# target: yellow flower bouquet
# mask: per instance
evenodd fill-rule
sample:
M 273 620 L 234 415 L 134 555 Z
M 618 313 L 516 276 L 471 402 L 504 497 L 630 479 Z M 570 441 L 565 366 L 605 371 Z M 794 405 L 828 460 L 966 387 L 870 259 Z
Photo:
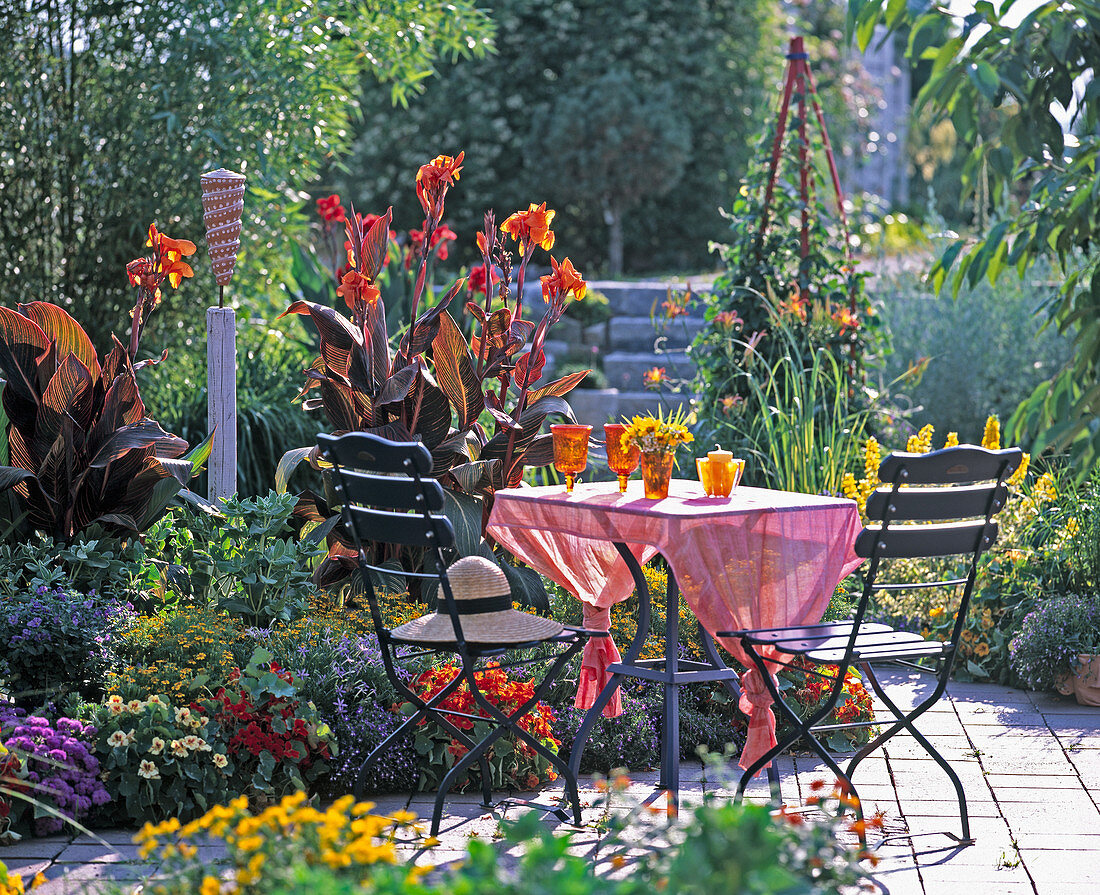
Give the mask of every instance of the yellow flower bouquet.
M 642 454 L 651 453 L 673 453 L 678 446 L 691 442 L 694 438 L 685 424 L 685 416 L 682 406 L 666 420 L 659 409 L 657 417 L 650 414 L 633 416 L 621 436 L 623 450 L 637 448 Z
M 636 416 L 631 419 L 621 436 L 621 443 L 624 450 L 636 448 L 640 451 L 640 464 L 645 496 L 649 499 L 662 499 L 668 496 L 668 492 L 675 450 L 680 445 L 689 443 L 694 439 L 686 424 L 686 416 L 682 407 L 666 419 L 659 410 L 656 417 L 650 414 Z

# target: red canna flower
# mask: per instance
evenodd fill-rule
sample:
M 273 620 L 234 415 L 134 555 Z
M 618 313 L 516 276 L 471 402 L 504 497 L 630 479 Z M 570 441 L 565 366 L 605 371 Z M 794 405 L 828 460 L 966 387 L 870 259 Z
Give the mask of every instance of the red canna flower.
M 486 281 L 486 268 L 484 264 L 480 264 L 471 268 L 468 275 L 467 288 L 470 293 L 478 293 L 485 294 L 487 286 Z M 490 268 L 492 286 L 494 286 L 501 280 L 495 268 Z
M 316 206 L 318 215 L 327 223 L 338 222 L 342 222 L 346 220 L 346 213 L 341 204 L 340 196 L 335 193 L 327 197 L 323 197 L 316 200 Z
M 356 303 L 361 302 L 373 303 L 380 298 L 380 290 L 365 276 L 353 268 L 345 273 L 337 290 L 337 294 L 344 299 L 347 306 L 350 310 L 354 310 Z
M 556 211 L 546 209 L 546 202 L 539 205 L 530 204 L 528 210 L 514 213 L 503 222 L 500 229 L 518 241 L 521 252 L 525 253 L 530 245 L 537 245 L 548 251 L 554 246 L 555 237 L 550 228 Z

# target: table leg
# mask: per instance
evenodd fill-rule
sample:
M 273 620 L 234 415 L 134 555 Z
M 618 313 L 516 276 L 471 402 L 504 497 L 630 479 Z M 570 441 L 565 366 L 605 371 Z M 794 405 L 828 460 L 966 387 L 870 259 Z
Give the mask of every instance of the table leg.
M 679 737 L 679 684 L 674 682 L 679 666 L 679 589 L 673 573 L 669 567 L 667 580 L 666 599 L 665 668 L 668 678 L 663 685 L 664 695 L 664 721 L 662 737 L 662 749 L 660 787 L 666 790 L 668 806 L 675 811 L 678 807 L 680 746 Z

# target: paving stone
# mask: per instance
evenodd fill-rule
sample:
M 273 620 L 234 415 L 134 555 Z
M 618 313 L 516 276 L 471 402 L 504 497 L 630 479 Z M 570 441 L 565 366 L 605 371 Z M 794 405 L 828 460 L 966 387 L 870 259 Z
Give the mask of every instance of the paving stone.
M 1021 847 L 1020 853 L 1026 866 L 1032 877 L 1045 883 L 1059 882 L 1080 884 L 1085 883 L 1100 884 L 1100 862 L 1095 861 L 1095 856 L 1090 860 L 1085 853 L 1077 853 L 1080 859 L 1068 860 L 1066 853 L 1059 853 L 1048 850 L 1034 850 Z
M 83 841 L 79 843 L 72 844 L 65 848 L 55 859 L 58 863 L 132 863 L 138 861 L 138 845 L 118 843 L 108 846 Z
M 1074 831 L 1054 832 L 1049 831 L 1039 832 L 1014 832 L 1013 837 L 1020 849 L 1065 852 L 1067 857 L 1073 857 L 1075 852 L 1090 852 L 1100 856 L 1100 832 L 1092 833 L 1082 833 Z
M 10 859 L 19 858 L 38 859 L 42 858 L 51 859 L 61 852 L 69 843 L 69 837 L 46 837 L 42 838 L 27 838 L 9 845 L 0 846 L 0 859 L 10 866 Z
M 1048 832 L 1054 823 L 1062 826 L 1071 821 L 1074 832 L 1087 833 L 1100 832 L 1100 813 L 1091 802 L 1084 808 L 1080 807 L 1080 802 L 1063 809 L 1060 805 L 1016 803 L 1006 802 L 1001 804 L 1001 810 L 1013 831 L 1018 833 L 1037 832 Z
M 877 870 L 872 873 L 872 879 L 880 887 L 879 891 L 886 895 L 925 895 L 926 891 L 922 883 L 918 872 L 915 867 L 901 869 Z

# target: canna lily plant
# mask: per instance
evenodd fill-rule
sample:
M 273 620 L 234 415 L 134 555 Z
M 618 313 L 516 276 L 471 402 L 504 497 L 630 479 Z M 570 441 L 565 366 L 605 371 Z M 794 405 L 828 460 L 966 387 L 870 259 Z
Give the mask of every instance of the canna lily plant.
M 509 216 L 498 229 L 493 212 L 487 213 L 476 241 L 482 257 L 476 293 L 459 278 L 432 307 L 422 307 L 433 251 L 419 251 L 408 323 L 397 336 L 388 332 L 386 310 L 377 282 L 386 260 L 392 208 L 363 231 L 359 214 L 346 215 L 348 265 L 340 272 L 337 292 L 350 312 L 350 319 L 327 305 L 297 300 L 283 314 L 309 315 L 320 336 L 320 355 L 309 368 L 300 398 L 307 410 L 322 409 L 336 433 L 357 430 L 372 432 L 394 440 L 420 440 L 434 457 L 432 473 L 446 489 L 449 513 L 459 535 L 461 554 L 484 552 L 483 534 L 495 490 L 519 484 L 525 468 L 549 465 L 553 456 L 551 435 L 540 430 L 549 415 L 575 420 L 565 397 L 589 371 L 580 371 L 549 382 L 542 382 L 546 359 L 543 348 L 549 328 L 560 319 L 570 299 L 584 298 L 586 283 L 569 261 L 550 257 L 551 273 L 540 278 L 545 309 L 538 323 L 524 317 L 524 285 L 528 265 L 537 249 L 548 251 L 554 246 L 553 212 L 543 202 Z M 419 168 L 415 189 L 425 216 L 420 243 L 435 246 L 449 188 L 460 178 L 464 154 L 440 156 Z M 307 493 L 300 498 L 297 513 L 303 523 L 325 523 L 330 553 L 316 575 L 319 585 L 331 584 L 348 576 L 356 565 L 351 543 L 323 498 Z M 302 448 L 286 454 L 277 471 L 277 488 L 284 489 L 292 469 L 307 457 L 316 465 L 315 449 Z M 450 311 L 459 295 L 467 296 L 465 329 Z M 513 259 L 507 240 L 514 242 L 520 260 L 513 294 Z
M 167 238 L 151 225 L 148 234 L 149 255 L 128 263 L 127 276 L 137 290 L 130 341 L 126 347 L 114 336 L 112 349 L 102 362 L 84 330 L 66 311 L 51 303 L 36 301 L 0 310 L 0 373 L 4 378 L 1 404 L 8 420 L 6 465 L 0 466 L 0 494 L 8 495 L 7 519 L 0 518 L 0 530 L 39 529 L 58 541 L 68 541 L 95 524 L 116 532 L 140 532 L 158 518 L 209 453 L 209 439 L 185 457 L 187 442 L 167 432 L 146 415 L 135 373 L 144 366 L 158 363 L 166 357 L 135 361 L 141 335 L 166 283 L 174 288 L 193 272 L 183 258 L 196 250 L 192 242 Z

